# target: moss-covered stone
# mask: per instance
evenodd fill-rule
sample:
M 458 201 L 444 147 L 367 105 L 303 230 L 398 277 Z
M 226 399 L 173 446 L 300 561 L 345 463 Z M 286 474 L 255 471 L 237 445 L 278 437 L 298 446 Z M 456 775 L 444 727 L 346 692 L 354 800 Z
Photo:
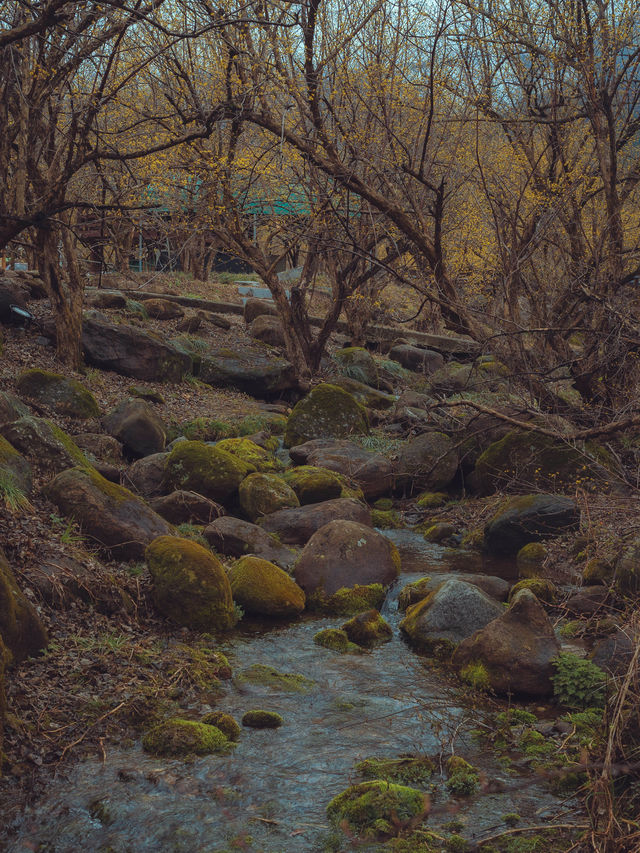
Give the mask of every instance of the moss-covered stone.
M 387 510 L 373 509 L 371 512 L 372 525 L 378 529 L 401 529 L 405 526 L 398 512 L 392 509 Z
M 316 438 L 345 438 L 351 435 L 367 434 L 369 428 L 366 410 L 356 401 L 352 395 L 337 386 L 329 384 L 322 384 L 317 386 L 304 398 L 297 403 L 290 415 L 284 437 L 285 447 L 292 447 Z
M 405 585 L 400 592 L 398 598 L 398 607 L 399 611 L 403 612 L 413 605 L 427 597 L 431 590 L 429 586 L 431 583 L 431 576 L 426 576 L 416 581 L 411 582 Z
M 434 761 L 427 757 L 382 758 L 371 757 L 357 764 L 356 771 L 362 776 L 369 779 L 375 779 L 402 784 L 417 785 L 424 787 L 428 786 L 436 768 Z
M 558 597 L 558 592 L 557 588 L 553 582 L 547 579 L 536 577 L 538 578 L 526 578 L 521 580 L 513 586 L 509 594 L 509 603 L 514 598 L 521 589 L 528 589 L 541 601 L 549 603 L 554 603 Z
M 284 721 L 281 715 L 275 712 L 265 710 L 255 709 L 246 712 L 242 718 L 242 725 L 246 727 L 261 729 L 271 729 L 278 728 L 283 725 Z
M 17 381 L 17 389 L 20 394 L 45 405 L 62 415 L 80 419 L 88 419 L 100 416 L 100 408 L 93 394 L 78 381 L 52 372 L 35 368 L 27 370 L 20 374 Z
M 19 509 L 28 505 L 27 497 L 31 491 L 32 485 L 32 476 L 31 467 L 28 462 L 7 440 L 0 436 L 0 500 L 4 500 L 6 506 L 10 509 Z
M 426 541 L 435 543 L 439 543 L 455 534 L 456 530 L 456 526 L 448 522 L 438 522 L 428 527 L 425 531 L 423 535 Z
M 372 608 L 378 609 L 382 606 L 385 596 L 385 588 L 380 584 L 370 584 L 368 585 L 356 585 L 350 588 L 343 587 L 330 596 L 325 596 L 321 593 L 316 593 L 309 597 L 308 602 L 309 609 L 332 615 L 353 615 Z
M 177 444 L 167 458 L 165 470 L 165 484 L 171 488 L 197 492 L 215 501 L 223 502 L 230 499 L 235 495 L 242 480 L 249 474 L 255 472 L 255 467 L 217 446 L 211 446 L 199 441 L 185 441 Z
M 83 452 L 66 432 L 47 419 L 26 416 L 2 426 L 2 433 L 14 448 L 29 458 L 36 460 L 41 467 L 50 469 L 57 472 L 73 466 L 91 467 L 89 461 Z
M 270 453 L 265 449 L 246 437 L 237 437 L 235 438 L 226 438 L 218 442 L 216 446 L 240 460 L 246 464 L 253 467 L 257 472 L 267 472 L 279 470 L 282 466 L 280 462 Z
M 243 609 L 245 613 L 287 618 L 299 615 L 305 608 L 305 595 L 303 591 L 287 573 L 273 563 L 255 556 L 246 556 L 237 561 L 229 572 L 229 576 L 233 598 Z
M 0 638 L 10 653 L 13 660 L 16 664 L 29 655 L 34 654 L 46 647 L 48 640 L 47 633 L 35 609 L 20 590 L 4 553 L 0 549 Z
M 313 504 L 342 497 L 343 481 L 337 473 L 328 469 L 307 465 L 295 467 L 284 472 L 283 477 L 285 481 L 295 492 L 301 505 Z
M 448 495 L 442 492 L 435 492 L 425 491 L 418 495 L 415 502 L 420 509 L 428 509 L 440 507 L 446 503 L 449 499 Z
M 327 814 L 332 823 L 342 828 L 350 834 L 360 835 L 367 838 L 380 838 L 398 835 L 407 825 L 416 823 L 427 814 L 428 800 L 425 794 L 417 789 L 380 780 L 372 780 L 351 786 L 331 800 L 327 808 Z
M 446 786 L 450 793 L 456 796 L 468 796 L 476 792 L 479 787 L 479 775 L 476 769 L 463 758 L 454 755 L 448 760 L 446 768 L 448 775 Z
M 577 486 L 586 490 L 606 488 L 608 475 L 602 466 L 607 462 L 606 451 L 594 444 L 587 444 L 581 449 L 539 433 L 512 430 L 502 439 L 493 443 L 481 454 L 476 463 L 475 476 L 477 486 L 482 492 L 487 494 L 497 489 L 515 485 L 521 487 L 522 483 L 541 489 L 559 489 Z
M 582 574 L 583 585 L 607 584 L 613 579 L 614 573 L 614 567 L 610 560 L 602 558 L 595 557 L 587 561 Z
M 236 620 L 230 583 L 221 563 L 212 553 L 193 541 L 172 536 L 160 536 L 146 548 L 145 555 L 154 583 L 154 598 L 159 611 L 178 624 L 200 631 L 223 631 L 232 628 Z
M 277 474 L 256 472 L 248 475 L 240 484 L 238 492 L 240 505 L 243 511 L 250 520 L 255 522 L 264 516 L 282 509 L 300 506 L 299 500 L 294 490 Z
M 390 498 L 383 497 L 378 499 L 374 502 L 373 506 L 376 510 L 383 511 L 389 511 L 393 509 L 393 500 Z
M 246 683 L 290 693 L 306 693 L 313 689 L 316 683 L 312 680 L 299 673 L 283 673 L 270 666 L 262 664 L 254 664 L 241 672 L 236 678 L 239 683 Z
M 378 387 L 379 379 L 379 372 L 377 364 L 370 352 L 366 348 L 360 347 L 347 347 L 337 351 L 333 354 L 333 358 L 339 365 L 343 375 L 374 388 Z
M 358 646 L 350 641 L 345 631 L 341 629 L 327 628 L 316 633 L 313 638 L 313 642 L 320 646 L 340 653 L 344 653 L 358 650 Z
M 516 558 L 516 562 L 520 578 L 530 578 L 537 577 L 540 573 L 542 567 L 548 555 L 548 550 L 545 545 L 539 542 L 532 542 L 523 546 L 518 552 Z
M 212 711 L 202 717 L 200 723 L 218 728 L 225 736 L 228 740 L 234 742 L 238 740 L 241 732 L 241 727 L 237 722 L 230 714 L 220 711 Z
M 615 566 L 615 572 L 614 577 L 616 587 L 621 593 L 635 595 L 640 591 L 640 538 L 637 538 L 628 544 L 623 550 Z
M 159 724 L 151 729 L 143 736 L 142 743 L 144 750 L 155 755 L 172 756 L 203 755 L 227 751 L 231 745 L 224 733 L 217 727 L 179 718 L 174 718 Z
M 392 636 L 392 629 L 377 609 L 370 609 L 353 617 L 342 626 L 350 641 L 363 648 L 371 648 L 389 641 Z

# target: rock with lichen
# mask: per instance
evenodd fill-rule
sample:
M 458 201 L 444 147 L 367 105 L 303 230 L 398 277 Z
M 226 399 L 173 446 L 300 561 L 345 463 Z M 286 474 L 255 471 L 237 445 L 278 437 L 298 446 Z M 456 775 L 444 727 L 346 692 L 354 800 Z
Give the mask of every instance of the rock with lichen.
M 210 551 L 193 541 L 174 536 L 163 535 L 157 538 L 146 548 L 145 557 L 154 582 L 154 601 L 159 611 L 177 624 L 196 630 L 206 632 L 224 631 L 233 627 L 237 620 L 229 580 L 222 564 Z
M 255 472 L 254 466 L 223 450 L 200 441 L 185 441 L 177 443 L 167 458 L 165 466 L 164 483 L 172 489 L 182 489 L 199 493 L 211 499 L 222 503 L 236 496 L 240 483 L 249 474 Z
M 351 435 L 367 434 L 369 429 L 366 411 L 355 399 L 352 395 L 337 386 L 325 383 L 317 386 L 305 397 L 297 403 L 288 419 L 284 437 L 285 447 L 292 447 L 316 438 L 345 438 Z
M 0 671 L 4 662 L 2 655 L 2 643 L 8 649 L 11 659 L 16 663 L 46 647 L 48 639 L 46 630 L 34 607 L 20 590 L 4 553 L 0 549 Z
M 93 394 L 77 380 L 62 375 L 36 368 L 32 368 L 21 373 L 18 378 L 16 386 L 19 394 L 46 406 L 61 415 L 81 419 L 88 419 L 100 416 L 100 408 Z
M 247 476 L 239 486 L 239 503 L 244 513 L 254 522 L 264 516 L 284 508 L 298 507 L 299 503 L 297 495 L 289 485 L 277 474 L 255 472 Z
M 155 755 L 181 757 L 191 755 L 204 755 L 227 751 L 231 745 L 228 738 L 218 727 L 199 722 L 192 721 L 179 718 L 173 718 L 156 725 L 143 736 L 142 743 L 144 750 Z

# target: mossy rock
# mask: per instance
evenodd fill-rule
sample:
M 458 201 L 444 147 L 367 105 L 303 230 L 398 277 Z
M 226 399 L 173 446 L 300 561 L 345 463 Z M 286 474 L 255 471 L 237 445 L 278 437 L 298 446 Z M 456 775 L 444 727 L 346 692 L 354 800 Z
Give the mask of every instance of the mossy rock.
M 387 510 L 373 509 L 371 512 L 371 518 L 373 527 L 380 529 L 401 529 L 405 526 L 398 512 L 392 509 Z
M 548 603 L 555 603 L 558 598 L 558 590 L 555 584 L 550 580 L 538 577 L 522 579 L 513 586 L 509 594 L 509 603 L 521 589 L 528 589 L 541 601 Z
M 229 571 L 229 576 L 233 598 L 243 609 L 245 613 L 285 618 L 295 617 L 304 611 L 305 604 L 305 595 L 303 591 L 287 573 L 273 563 L 255 556 L 246 556 L 238 560 Z
M 448 779 L 446 785 L 448 791 L 455 796 L 469 796 L 478 790 L 480 782 L 478 771 L 470 764 L 462 758 L 454 755 L 448 761 L 446 767 L 448 775 Z
M 284 721 L 281 715 L 275 712 L 266 710 L 254 709 L 246 712 L 242 718 L 242 725 L 246 727 L 261 729 L 273 729 L 281 727 Z
M 239 487 L 239 500 L 242 510 L 252 522 L 256 522 L 264 516 L 282 509 L 301 506 L 294 490 L 277 474 L 256 472 L 248 475 L 241 483 Z
M 588 560 L 582 574 L 582 581 L 585 586 L 600 584 L 608 584 L 614 578 L 614 567 L 610 560 L 596 557 Z
M 403 612 L 411 606 L 426 598 L 432 590 L 431 577 L 426 576 L 404 586 L 400 592 L 398 598 L 398 611 Z
M 436 765 L 432 759 L 424 756 L 420 757 L 384 758 L 372 757 L 356 764 L 356 771 L 365 778 L 382 780 L 395 783 L 409 785 L 429 786 L 431 778 L 436 770 Z
M 372 609 L 358 614 L 342 625 L 342 629 L 347 635 L 350 641 L 363 648 L 371 648 L 390 641 L 392 636 L 392 629 L 377 609 Z
M 346 438 L 350 436 L 367 434 L 369 430 L 368 420 L 365 408 L 358 403 L 352 395 L 337 386 L 329 384 L 322 384 L 317 386 L 305 397 L 297 403 L 289 417 L 284 436 L 284 447 L 292 447 L 313 439 L 324 438 Z
M 92 467 L 86 456 L 67 433 L 48 419 L 25 416 L 13 422 L 1 426 L 2 434 L 15 449 L 29 458 L 37 461 L 38 465 L 56 472 L 75 466 Z
M 5 504 L 11 509 L 19 509 L 27 503 L 26 498 L 32 490 L 32 473 L 30 464 L 7 440 L 0 436 L 0 500 L 4 499 Z
M 616 563 L 614 577 L 616 589 L 620 592 L 626 595 L 636 595 L 640 590 L 640 537 L 629 543 L 624 549 Z
M 592 442 L 579 448 L 542 434 L 534 432 L 513 430 L 501 439 L 490 445 L 479 457 L 476 463 L 474 475 L 477 488 L 486 495 L 498 489 L 513 486 L 521 488 L 523 483 L 541 490 L 552 489 L 580 488 L 592 491 L 607 489 L 609 473 L 602 467 L 610 462 L 606 451 Z
M 442 492 L 434 492 L 426 491 L 419 494 L 415 500 L 417 506 L 421 509 L 429 509 L 441 507 L 449 500 L 449 496 Z
M 226 438 L 217 442 L 218 449 L 226 451 L 246 464 L 253 467 L 257 472 L 270 472 L 280 470 L 282 466 L 280 462 L 270 453 L 265 449 L 246 437 L 237 437 L 235 438 Z
M 263 664 L 254 664 L 241 672 L 235 679 L 240 683 L 245 683 L 277 690 L 288 693 L 307 693 L 315 687 L 316 682 L 298 673 L 283 673 L 270 666 Z
M 358 835 L 368 838 L 382 838 L 399 835 L 408 825 L 414 825 L 428 814 L 428 797 L 417 789 L 380 780 L 371 780 L 350 787 L 332 799 L 327 808 L 327 816 L 333 824 L 342 828 L 351 835 Z
M 234 626 L 236 618 L 230 584 L 222 564 L 212 553 L 193 541 L 172 536 L 161 536 L 153 541 L 146 549 L 145 554 L 149 569 L 154 581 L 154 600 L 160 612 L 178 624 L 195 630 L 211 632 L 228 630 Z
M 427 542 L 438 543 L 446 539 L 448 539 L 456 533 L 456 526 L 448 522 L 439 522 L 429 526 L 423 534 L 424 538 Z
M 0 639 L 9 652 L 14 663 L 18 663 L 28 656 L 35 654 L 45 648 L 48 642 L 47 632 L 35 609 L 18 587 L 16 580 L 4 553 L 0 549 Z
M 34 400 L 51 408 L 61 415 L 81 419 L 88 419 L 100 416 L 100 408 L 93 394 L 78 381 L 52 372 L 35 368 L 27 370 L 20 374 L 17 381 L 17 389 L 20 394 Z
M 295 467 L 284 472 L 283 477 L 285 481 L 295 492 L 301 505 L 313 504 L 342 497 L 343 481 L 337 473 L 328 469 L 307 465 Z
M 152 728 L 143 736 L 142 743 L 144 750 L 155 755 L 170 756 L 204 755 L 228 751 L 231 745 L 228 739 L 220 729 L 214 726 L 179 718 L 175 718 L 166 721 Z
M 386 594 L 385 589 L 380 583 L 341 588 L 328 597 L 319 592 L 312 594 L 308 599 L 308 606 L 310 610 L 332 615 L 353 615 L 372 608 L 378 609 L 382 606 Z
M 389 410 L 395 405 L 397 398 L 390 394 L 385 393 L 355 379 L 345 376 L 340 376 L 332 379 L 332 383 L 346 391 L 353 396 L 356 401 L 368 409 L 380 411 Z
M 381 511 L 389 511 L 393 509 L 393 500 L 387 497 L 383 497 L 376 500 L 373 505 L 374 509 Z
M 200 723 L 206 725 L 215 727 L 221 731 L 229 741 L 234 742 L 238 740 L 241 732 L 241 727 L 237 722 L 230 714 L 220 711 L 212 711 L 202 717 Z
M 240 459 L 217 446 L 213 446 L 197 441 L 186 441 L 177 443 L 167 458 L 165 469 L 165 482 L 170 488 L 196 492 L 215 501 L 224 502 L 236 495 L 240 484 L 247 475 L 256 471 L 255 466 Z
M 473 528 L 464 533 L 461 540 L 461 547 L 477 551 L 482 551 L 484 548 L 484 530 L 481 526 L 477 528 Z
M 359 650 L 358 646 L 350 641 L 345 631 L 341 629 L 327 628 L 316 633 L 313 638 L 313 642 L 318 645 L 327 649 L 341 653 L 345 653 Z
M 516 558 L 516 562 L 520 578 L 533 578 L 538 576 L 543 565 L 548 555 L 548 550 L 545 545 L 539 542 L 532 542 L 523 546 L 518 552 Z
M 339 365 L 343 375 L 374 388 L 378 388 L 379 378 L 379 372 L 377 364 L 370 352 L 366 348 L 360 347 L 348 347 L 337 351 L 333 354 L 333 358 Z

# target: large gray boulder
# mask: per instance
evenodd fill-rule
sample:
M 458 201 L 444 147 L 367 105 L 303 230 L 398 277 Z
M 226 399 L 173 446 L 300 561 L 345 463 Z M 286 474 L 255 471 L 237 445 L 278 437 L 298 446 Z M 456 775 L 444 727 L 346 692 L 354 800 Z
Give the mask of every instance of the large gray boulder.
M 144 554 L 145 547 L 157 537 L 172 534 L 173 528 L 165 520 L 151 509 L 145 502 L 123 487 L 107 481 L 95 471 L 77 466 L 59 473 L 46 488 L 45 493 L 63 515 L 73 518 L 77 521 L 84 533 L 115 556 L 127 559 L 140 559 Z
M 458 456 L 454 444 L 448 436 L 441 432 L 428 432 L 417 436 L 406 443 L 402 449 L 396 462 L 396 485 L 409 493 L 422 490 L 436 491 L 446 488 L 452 481 L 458 468 Z
M 435 351 L 421 348 L 407 344 L 399 344 L 392 347 L 389 353 L 389 357 L 393 360 L 398 362 L 407 369 L 429 375 L 444 366 L 444 359 L 442 355 Z
M 503 613 L 503 608 L 501 604 L 489 596 L 475 585 L 453 578 L 444 582 L 424 599 L 409 607 L 400 627 L 416 646 L 431 649 L 443 644 L 456 645 Z
M 11 493 L 14 489 L 26 496 L 31 492 L 32 484 L 32 473 L 30 463 L 4 438 L 0 436 L 0 476 L 5 484 L 5 502 L 11 504 Z M 16 494 L 15 501 L 20 504 L 19 495 Z
M 505 556 L 516 555 L 521 548 L 528 543 L 541 541 L 577 527 L 580 521 L 580 512 L 574 501 L 567 497 L 551 494 L 532 494 L 509 499 L 497 512 L 484 528 L 484 548 L 487 553 L 496 556 Z
M 200 380 L 213 386 L 234 388 L 260 398 L 268 397 L 296 388 L 297 383 L 293 366 L 289 361 L 274 354 L 267 346 L 258 344 L 244 345 L 231 349 L 219 349 L 203 357 L 200 366 Z
M 371 514 L 369 509 L 358 501 L 352 498 L 337 498 L 319 503 L 302 506 L 297 508 L 283 509 L 263 517 L 260 521 L 261 527 L 269 533 L 277 535 L 280 541 L 286 544 L 300 546 L 306 544 L 314 533 L 329 522 L 337 519 L 371 526 Z
M 121 442 L 126 452 L 134 457 L 142 457 L 162 452 L 165 448 L 166 434 L 166 429 L 162 420 L 150 404 L 141 399 L 132 398 L 121 401 L 103 420 L 103 425 L 106 431 Z
M 135 327 L 123 323 L 117 325 L 106 322 L 95 315 L 91 310 L 84 314 L 82 336 L 82 343 L 87 363 L 106 370 L 112 370 L 117 373 L 143 380 L 152 381 L 180 382 L 186 373 L 190 372 L 192 368 L 191 358 L 160 338 Z
M 295 580 L 307 594 L 316 592 L 326 596 L 331 596 L 340 589 L 377 583 L 385 586 L 394 581 L 400 570 L 400 559 L 396 548 L 386 537 L 369 527 L 352 521 L 334 520 L 318 530 L 311 538 L 303 550 L 294 568 Z
M 375 499 L 389 492 L 393 484 L 393 466 L 390 460 L 381 454 L 365 450 L 345 439 L 315 439 L 290 449 L 289 456 L 298 464 L 310 465 L 335 471 L 345 475 L 359 486 L 367 499 Z
M 502 695 L 511 694 L 534 697 L 546 697 L 554 691 L 551 678 L 554 673 L 552 662 L 561 649 L 550 621 L 542 605 L 530 590 L 524 589 L 516 594 L 509 609 L 471 637 L 463 641 L 454 652 L 453 662 L 460 670 L 469 664 L 481 663 L 487 671 L 491 688 Z
M 204 536 L 215 551 L 223 556 L 236 558 L 251 554 L 273 563 L 284 569 L 291 568 L 296 558 L 296 553 L 283 545 L 257 525 L 231 516 L 226 516 L 216 519 L 208 524 L 204 531 Z

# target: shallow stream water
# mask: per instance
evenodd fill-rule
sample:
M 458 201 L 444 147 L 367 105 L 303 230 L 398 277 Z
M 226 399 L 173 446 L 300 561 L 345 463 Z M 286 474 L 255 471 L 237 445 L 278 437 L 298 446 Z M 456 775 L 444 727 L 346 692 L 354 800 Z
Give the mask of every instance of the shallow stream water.
M 463 834 L 470 839 L 504 827 L 500 816 L 517 811 L 524 823 L 542 824 L 558 803 L 532 779 L 507 775 L 468 733 L 478 724 L 479 713 L 464 706 L 464 700 L 448 680 L 404 642 L 398 628 L 397 593 L 404 584 L 423 575 L 451 569 L 446 550 L 401 532 L 393 535 L 405 558 L 405 571 L 387 597 L 382 613 L 393 627 L 393 640 L 369 653 L 341 655 L 313 644 L 313 635 L 322 628 L 340 626 L 345 618 L 311 618 L 275 627 L 250 623 L 223 647 L 236 676 L 252 664 L 266 664 L 282 672 L 299 673 L 316 682 L 308 693 L 289 692 L 249 683 L 238 678 L 226 683 L 218 707 L 240 719 L 244 712 L 255 707 L 279 712 L 286 722 L 277 730 L 244 729 L 237 747 L 229 755 L 201 757 L 191 762 L 150 757 L 140 748 L 107 751 L 106 761 L 85 760 L 50 782 L 47 796 L 25 813 L 7 845 L 8 853 L 98 851 L 117 853 L 223 853 L 238 850 L 272 853 L 357 849 L 346 837 L 339 847 L 326 820 L 326 806 L 333 796 L 358 779 L 353 765 L 367 757 L 425 754 L 444 764 L 454 750 L 478 766 L 491 785 L 473 797 L 457 800 L 446 797 L 443 774 L 434 775 L 433 811 L 426 825 L 435 829 L 455 817 L 465 821 Z M 378 849 L 373 844 L 357 850 Z

